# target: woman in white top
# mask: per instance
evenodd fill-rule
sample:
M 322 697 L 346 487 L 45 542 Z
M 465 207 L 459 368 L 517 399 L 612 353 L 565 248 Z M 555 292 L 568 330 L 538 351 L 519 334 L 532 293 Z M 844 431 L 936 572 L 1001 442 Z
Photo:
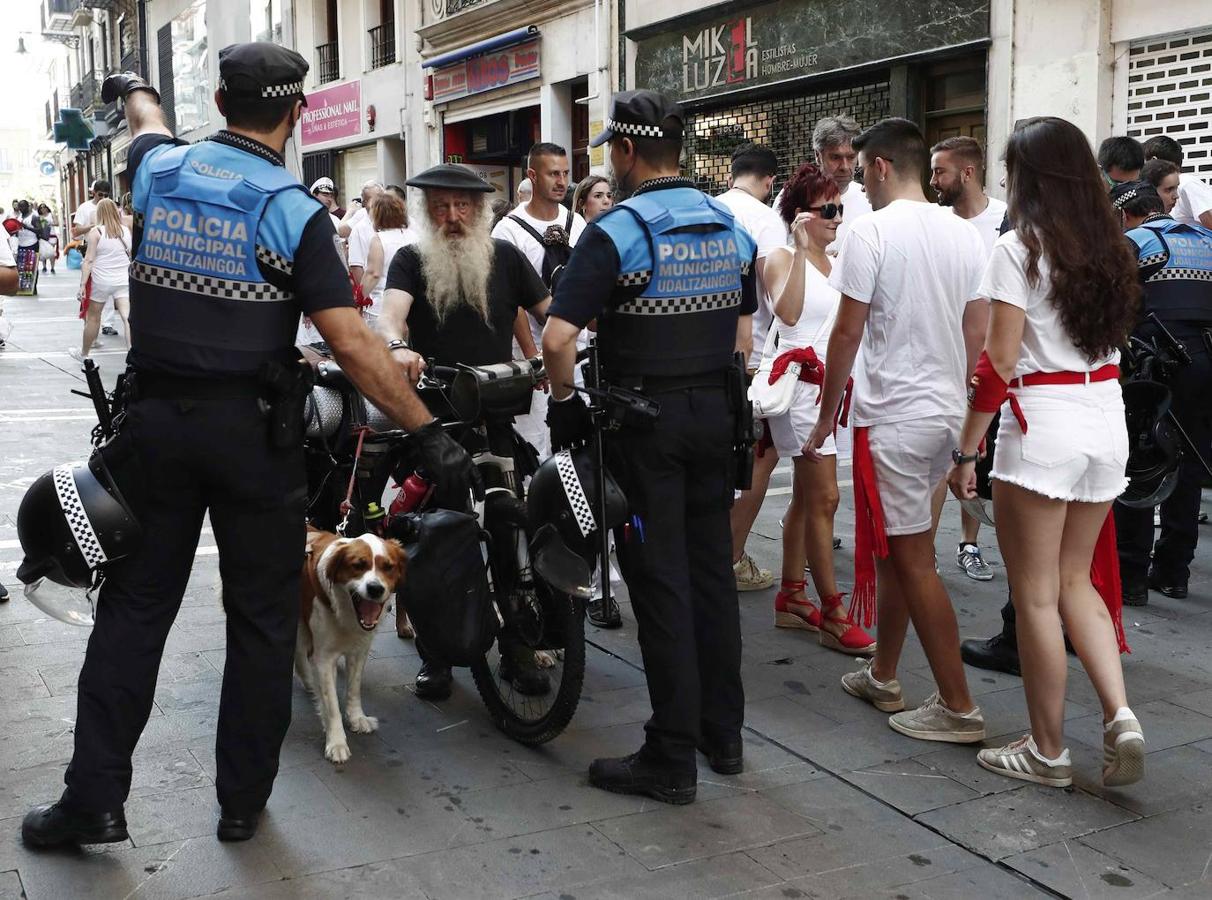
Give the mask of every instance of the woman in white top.
M 1104 785 L 1123 786 L 1143 776 L 1144 744 L 1142 729 L 1128 707 L 1120 661 L 1119 598 L 1103 583 L 1103 597 L 1093 584 L 1090 570 L 1114 559 L 1113 531 L 1104 531 L 1112 501 L 1125 489 L 1128 440 L 1117 364 L 1140 299 L 1137 264 L 1124 241 L 1085 135 L 1071 123 L 1049 116 L 1030 120 L 1010 136 L 1005 154 L 1010 219 L 1017 229 L 998 238 L 983 279 L 981 293 L 992 301 L 985 351 L 974 375 L 969 409 L 948 483 L 961 500 L 975 496 L 974 459 L 993 412 L 1004 400 L 992 473 L 997 534 L 1017 615 L 1017 633 L 1031 732 L 1001 749 L 980 751 L 979 765 L 1010 777 L 1063 788 L 1072 782 L 1072 767 L 1062 738 L 1067 668 L 1064 637 L 1067 633 L 1098 695 L 1104 719 Z
M 766 258 L 764 276 L 772 290 L 774 321 L 765 349 L 777 359 L 784 354 L 811 348 L 820 362 L 817 384 L 798 379 L 789 412 L 767 418 L 767 427 L 780 457 L 793 459 L 793 496 L 783 521 L 782 583 L 775 602 L 775 626 L 816 631 L 821 645 L 847 654 L 873 654 L 876 642 L 849 618 L 835 580 L 832 543 L 834 518 L 839 499 L 836 471 L 836 449 L 831 436 L 820 450 L 827 458 L 814 464 L 802 450 L 820 415 L 819 400 L 827 343 L 841 297 L 827 282 L 833 264 L 825 249 L 834 241 L 844 213 L 835 182 L 812 163 L 802 165 L 783 189 L 778 211 L 791 230 L 793 246 L 774 248 Z M 805 594 L 804 567 L 807 560 L 822 609 L 811 605 Z M 769 378 L 765 364 L 755 376 Z
M 363 310 L 370 326 L 375 329 L 381 307 L 381 300 L 389 267 L 399 249 L 417 240 L 417 235 L 408 225 L 405 201 L 390 190 L 385 190 L 375 200 L 370 214 L 376 232 L 370 242 L 361 284 L 364 294 L 372 303 Z
M 129 313 L 129 271 L 132 235 L 131 229 L 123 224 L 119 207 L 112 199 L 104 198 L 97 203 L 96 223 L 87 235 L 87 252 L 81 268 L 80 295 L 82 299 L 91 277 L 91 289 L 84 327 L 81 351 L 70 350 L 71 356 L 82 361 L 87 357 L 101 327 L 102 314 L 107 304 L 112 301 L 123 323 L 127 347 L 130 348 Z

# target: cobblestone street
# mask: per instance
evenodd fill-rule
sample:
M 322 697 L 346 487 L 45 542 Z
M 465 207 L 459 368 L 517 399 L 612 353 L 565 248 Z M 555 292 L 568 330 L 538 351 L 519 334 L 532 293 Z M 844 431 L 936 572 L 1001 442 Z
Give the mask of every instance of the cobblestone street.
M 187 593 L 164 657 L 152 716 L 137 751 L 132 795 L 126 807 L 130 842 L 75 852 L 30 853 L 20 845 L 19 822 L 29 806 L 57 798 L 71 751 L 77 677 L 88 633 L 49 619 L 22 598 L 13 575 L 21 556 L 14 522 L 24 488 L 53 465 L 86 456 L 93 415 L 89 402 L 68 392 L 84 383 L 66 348 L 78 342 L 74 271 L 43 278 L 39 298 L 7 298 L 3 312 L 16 326 L 0 359 L 0 576 L 14 595 L 0 610 L 0 898 L 361 898 L 851 897 L 954 898 L 1212 896 L 1212 530 L 1205 526 L 1186 601 L 1151 594 L 1145 608 L 1125 610 L 1127 691 L 1149 742 L 1146 779 L 1132 788 L 1105 791 L 1101 784 L 1101 715 L 1087 677 L 1071 657 L 1066 716 L 1076 787 L 1060 791 L 1002 778 L 977 767 L 974 748 L 916 742 L 891 731 L 884 715 L 843 693 L 838 680 L 854 661 L 821 648 L 805 633 L 773 629 L 773 591 L 741 594 L 747 705 L 744 774 L 716 777 L 701 759 L 698 803 L 677 808 L 589 788 L 585 771 L 591 759 L 638 748 L 649 708 L 632 615 L 624 602 L 625 628 L 609 633 L 590 628 L 584 697 L 569 730 L 542 748 L 528 750 L 494 730 L 465 670 L 456 670 L 455 697 L 439 705 L 419 701 L 409 690 L 419 663 L 413 643 L 397 639 L 390 617 L 380 628 L 364 679 L 364 707 L 381 722 L 377 734 L 351 736 L 352 761 L 338 768 L 324 760 L 322 730 L 302 686 L 295 685 L 293 722 L 266 817 L 255 840 L 231 846 L 215 840 L 214 737 L 225 640 L 214 539 L 206 528 Z M 987 636 L 999 627 L 1007 580 L 990 533 L 982 534 L 996 577 L 989 584 L 970 581 L 954 563 L 959 508 L 949 501 L 938 541 L 940 566 L 965 636 Z M 1020 679 L 968 669 L 994 747 L 1027 728 Z M 760 565 L 777 571 L 781 552 L 779 519 L 790 494 L 789 470 L 780 467 L 748 548 Z M 911 636 L 899 676 L 911 705 L 934 690 L 921 646 Z M 846 589 L 852 576 L 853 506 L 845 467 L 837 569 Z M 109 384 L 122 364 L 122 337 L 106 337 L 96 357 Z

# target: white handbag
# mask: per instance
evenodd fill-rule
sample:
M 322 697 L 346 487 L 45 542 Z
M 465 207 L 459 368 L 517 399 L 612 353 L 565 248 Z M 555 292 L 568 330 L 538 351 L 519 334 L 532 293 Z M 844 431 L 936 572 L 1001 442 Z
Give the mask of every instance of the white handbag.
M 749 388 L 748 398 L 754 404 L 754 418 L 766 418 L 786 414 L 793 404 L 802 364 L 792 362 L 774 383 L 770 384 L 770 377 L 777 355 L 779 321 L 777 315 L 773 315 L 764 347 L 762 359 Z M 836 312 L 824 320 L 808 346 L 815 347 L 823 337 L 828 337 L 836 317 Z

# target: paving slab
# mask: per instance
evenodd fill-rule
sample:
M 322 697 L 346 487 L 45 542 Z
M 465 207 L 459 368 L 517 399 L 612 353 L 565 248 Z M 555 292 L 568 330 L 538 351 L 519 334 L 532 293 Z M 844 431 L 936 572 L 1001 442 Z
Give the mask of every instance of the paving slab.
M 976 799 L 921 814 L 915 819 L 954 841 L 990 859 L 997 860 L 1042 846 L 1115 826 L 1136 819 L 1135 814 L 1080 791 L 1040 787 L 1025 784 L 1019 790 Z
M 1212 895 L 1212 806 L 1198 805 L 1190 808 L 1171 811 L 1084 836 L 1081 842 L 1128 866 L 1172 887 L 1197 885 L 1206 891 L 1205 896 Z
M 899 762 L 887 763 L 841 774 L 845 780 L 858 786 L 871 795 L 909 815 L 977 798 L 979 793 L 951 778 L 930 768 L 916 760 L 904 760 Z
M 718 898 L 749 894 L 766 886 L 782 883 L 780 879 L 741 851 L 730 854 L 663 867 L 655 871 L 624 877 L 613 877 L 571 888 L 535 895 L 528 900 L 666 900 L 673 897 Z
M 0 872 L 0 900 L 25 900 L 26 896 L 20 878 L 19 873 L 15 870 L 5 872 Z
M 820 829 L 803 816 L 790 811 L 760 794 L 746 794 L 698 802 L 691 807 L 661 807 L 596 823 L 596 829 L 649 869 L 820 833 Z
M 1167 891 L 1166 885 L 1078 841 L 1064 841 L 1007 858 L 1004 863 L 1034 881 L 1045 886 L 1063 896 L 1088 898 L 1092 900 L 1141 900 Z

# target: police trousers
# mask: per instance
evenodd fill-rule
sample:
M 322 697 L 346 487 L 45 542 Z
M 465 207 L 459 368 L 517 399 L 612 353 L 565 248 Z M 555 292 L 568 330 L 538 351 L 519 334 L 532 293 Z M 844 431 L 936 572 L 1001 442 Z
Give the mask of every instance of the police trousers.
M 134 555 L 111 565 L 99 594 L 94 625 L 79 680 L 75 751 L 65 777 L 65 803 L 86 811 L 117 810 L 128 797 L 132 775 L 132 754 L 149 717 L 163 650 L 189 580 L 205 513 L 209 513 L 218 553 L 226 627 L 226 653 L 218 715 L 216 749 L 218 799 L 225 810 L 239 815 L 264 808 L 277 773 L 280 748 L 291 719 L 293 657 L 300 603 L 300 578 L 304 558 L 306 481 L 301 447 L 283 451 L 270 448 L 268 426 L 253 396 L 174 400 L 146 394 L 131 406 L 122 434 L 133 439 L 140 475 L 128 498 L 143 528 L 143 542 Z M 220 598 L 207 596 L 201 602 L 218 605 Z
M 1152 556 L 1152 568 L 1161 583 L 1186 585 L 1198 540 L 1198 518 L 1201 502 L 1201 485 L 1206 473 L 1186 447 L 1177 482 L 1171 496 L 1160 505 L 1161 530 L 1155 543 L 1152 509 L 1128 509 L 1117 503 L 1114 507 L 1122 578 L 1140 583 L 1145 580 Z M 1169 384 L 1174 415 L 1204 458 L 1208 461 L 1212 447 L 1212 359 L 1198 329 L 1183 329 L 1178 323 L 1167 323 L 1168 327 L 1185 346 L 1192 360 L 1190 365 L 1179 369 Z
M 739 739 L 744 715 L 738 599 L 732 565 L 729 516 L 733 495 L 735 465 L 731 451 L 733 419 L 725 387 L 683 389 L 651 395 L 661 404 L 661 413 L 651 432 L 624 430 L 610 442 L 608 465 L 626 494 L 634 518 L 631 527 L 616 531 L 617 554 L 638 624 L 638 635 L 653 713 L 646 725 L 645 754 L 677 768 L 695 770 L 697 743 Z

